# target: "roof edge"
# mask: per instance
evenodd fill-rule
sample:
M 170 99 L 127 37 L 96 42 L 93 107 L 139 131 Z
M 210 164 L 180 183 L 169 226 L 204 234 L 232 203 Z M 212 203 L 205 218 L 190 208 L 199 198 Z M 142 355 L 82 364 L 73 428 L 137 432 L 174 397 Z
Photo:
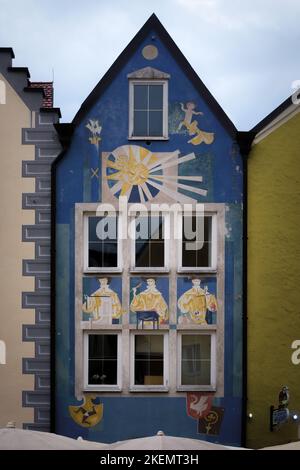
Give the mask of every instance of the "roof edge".
M 40 110 L 41 113 L 54 113 L 58 114 L 59 119 L 60 118 L 62 117 L 60 108 L 58 107 L 41 107 Z
M 121 53 L 114 62 L 82 104 L 75 116 L 72 122 L 74 126 L 78 125 L 84 117 L 89 109 L 105 90 L 109 84 L 115 77 L 119 71 L 133 54 L 135 50 L 148 34 L 151 29 L 155 29 L 159 35 L 161 39 L 173 53 L 174 59 L 181 67 L 185 69 L 187 75 L 196 88 L 200 91 L 211 111 L 217 115 L 220 121 L 232 137 L 235 138 L 237 131 L 236 127 L 199 77 L 167 31 L 154 13 L 150 17 Z
M 9 72 L 24 73 L 26 74 L 27 78 L 31 78 L 30 77 L 29 69 L 26 67 L 15 67 L 11 66 L 7 69 Z
M 290 106 L 293 104 L 292 97 L 294 95 L 291 95 L 276 108 L 265 117 L 249 131 L 251 132 L 255 132 L 256 135 L 260 132 L 267 126 L 283 112 Z
M 15 55 L 13 49 L 14 48 L 8 47 L 0 47 L 0 53 L 10 53 L 12 59 L 16 58 L 15 57 Z
M 55 124 L 54 125 L 56 131 L 57 131 L 59 139 L 63 149 L 63 154 L 65 149 L 69 146 L 75 127 L 72 123 L 57 123 Z

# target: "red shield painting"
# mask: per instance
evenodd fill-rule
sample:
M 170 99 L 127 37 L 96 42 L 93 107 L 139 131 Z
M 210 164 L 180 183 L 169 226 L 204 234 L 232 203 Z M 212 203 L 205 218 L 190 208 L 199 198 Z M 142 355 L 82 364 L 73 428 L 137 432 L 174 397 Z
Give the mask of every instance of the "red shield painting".
M 208 415 L 210 411 L 212 406 L 213 396 L 212 394 L 204 394 L 200 392 L 187 392 L 187 414 L 191 417 L 195 419 L 201 419 Z

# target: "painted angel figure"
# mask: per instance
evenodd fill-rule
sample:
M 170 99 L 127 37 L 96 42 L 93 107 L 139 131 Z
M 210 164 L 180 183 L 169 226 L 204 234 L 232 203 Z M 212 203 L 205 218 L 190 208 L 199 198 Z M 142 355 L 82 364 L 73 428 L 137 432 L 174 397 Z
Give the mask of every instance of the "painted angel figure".
M 203 289 L 200 287 L 201 281 L 200 279 L 193 279 L 192 281 L 193 287 L 182 294 L 178 301 L 178 307 L 180 311 L 186 318 L 190 318 L 191 322 L 201 325 L 202 324 L 207 324 L 206 315 L 207 317 L 207 312 L 217 312 L 217 302 L 215 296 L 209 292 L 207 286 Z
M 190 136 L 194 136 L 187 142 L 197 146 L 203 142 L 206 144 L 211 144 L 214 139 L 214 133 L 206 132 L 199 129 L 197 120 L 193 120 L 193 116 L 203 115 L 203 112 L 199 111 L 195 111 L 196 105 L 194 102 L 187 102 L 185 108 L 183 103 L 180 103 L 182 111 L 186 114 L 183 121 L 181 121 L 178 127 L 177 132 L 179 132 L 183 126 L 188 130 Z

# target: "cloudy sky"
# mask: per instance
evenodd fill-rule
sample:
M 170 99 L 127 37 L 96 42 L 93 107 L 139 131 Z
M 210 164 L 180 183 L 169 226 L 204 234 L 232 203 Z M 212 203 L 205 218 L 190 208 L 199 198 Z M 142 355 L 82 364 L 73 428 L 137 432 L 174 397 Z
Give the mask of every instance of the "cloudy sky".
M 84 0 L 0 0 L 0 47 L 13 47 L 16 57 L 14 66 L 28 66 L 32 81 L 51 81 L 54 70 L 55 93 L 55 105 L 61 108 L 64 123 L 71 121 L 80 105 L 116 58 L 153 12 L 157 15 L 188 60 L 239 130 L 248 130 L 277 106 L 292 93 L 292 82 L 300 79 L 300 0 Z

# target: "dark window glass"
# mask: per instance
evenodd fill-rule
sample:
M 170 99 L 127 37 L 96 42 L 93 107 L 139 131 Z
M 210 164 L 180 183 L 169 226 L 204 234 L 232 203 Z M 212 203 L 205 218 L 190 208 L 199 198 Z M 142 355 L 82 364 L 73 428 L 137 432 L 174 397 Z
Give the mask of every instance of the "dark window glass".
M 145 217 L 141 216 L 136 218 L 136 230 L 135 253 L 135 266 L 140 268 L 155 267 L 164 267 L 164 258 L 165 254 L 163 220 L 163 216 Z
M 190 335 L 182 335 L 181 367 L 181 385 L 210 385 L 211 381 L 211 335 Z
M 162 335 L 135 335 L 135 355 L 134 359 L 135 365 L 135 376 L 134 385 L 164 385 L 163 344 L 164 339 Z
M 204 222 L 204 228 L 198 233 L 196 233 L 196 216 L 184 216 L 183 219 L 182 248 L 182 266 L 195 268 L 212 267 L 212 216 L 204 216 L 204 220 L 200 216 L 198 220 L 199 225 Z
M 135 110 L 147 110 L 148 108 L 148 86 L 146 85 L 134 85 L 134 106 Z
M 148 134 L 148 111 L 144 111 L 136 110 L 134 113 L 134 135 L 137 136 L 147 136 Z
M 163 136 L 163 85 L 140 85 L 136 84 L 134 87 L 134 105 L 133 128 L 133 136 L 151 136 L 156 137 Z
M 162 111 L 161 111 L 149 111 L 149 135 L 154 136 L 161 136 L 162 134 L 163 113 Z
M 88 243 L 88 267 L 106 268 L 117 267 L 118 265 L 118 256 L 117 221 L 117 217 L 115 216 L 102 217 L 98 216 L 92 216 L 88 218 L 88 234 L 89 238 Z
M 149 109 L 152 110 L 162 110 L 163 108 L 163 85 L 149 85 Z
M 102 335 L 88 335 L 88 383 L 92 385 L 117 385 L 117 357 L 118 353 L 117 348 L 117 335 Z

